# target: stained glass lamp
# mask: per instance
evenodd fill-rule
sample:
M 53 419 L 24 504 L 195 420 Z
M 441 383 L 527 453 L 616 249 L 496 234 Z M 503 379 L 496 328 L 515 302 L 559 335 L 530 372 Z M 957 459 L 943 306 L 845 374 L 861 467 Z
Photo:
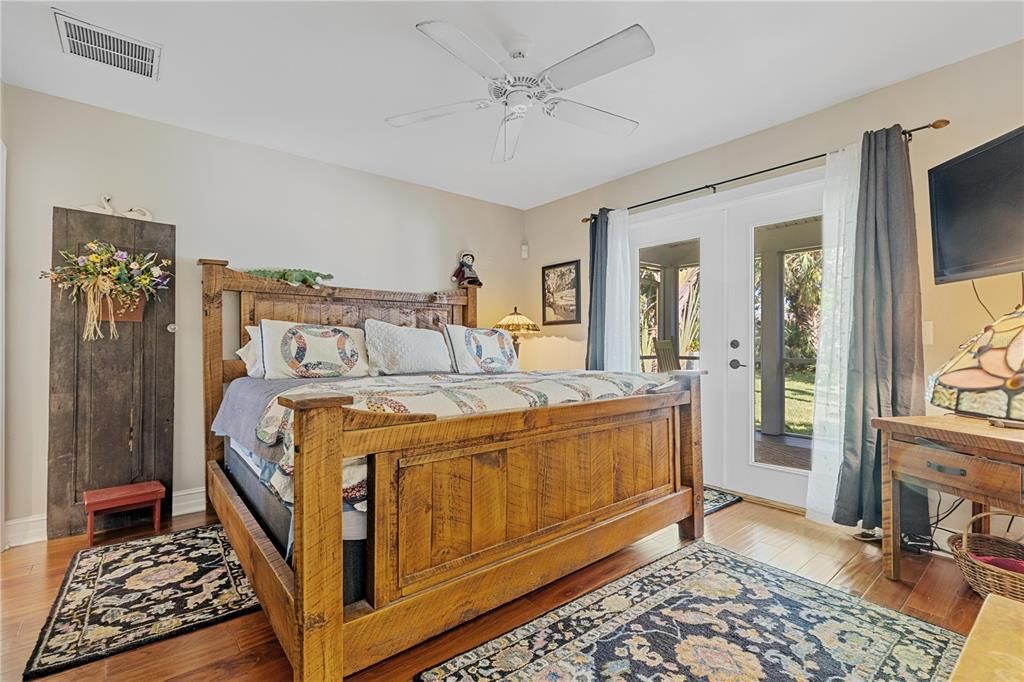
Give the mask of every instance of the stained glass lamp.
M 960 347 L 959 351 L 928 380 L 928 398 L 933 405 L 966 414 L 1024 421 L 1024 304 L 998 319 Z
M 518 312 L 517 307 L 514 307 L 513 311 L 500 320 L 494 327 L 509 332 L 512 337 L 513 345 L 517 356 L 519 352 L 519 335 L 539 332 L 540 328 L 529 318 Z

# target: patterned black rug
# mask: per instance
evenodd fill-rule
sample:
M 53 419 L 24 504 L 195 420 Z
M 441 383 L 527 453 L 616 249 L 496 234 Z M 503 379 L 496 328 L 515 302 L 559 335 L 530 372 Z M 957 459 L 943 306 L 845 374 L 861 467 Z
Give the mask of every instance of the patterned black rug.
M 622 680 L 703 679 L 736 682 L 760 680 L 947 680 L 964 642 L 963 636 L 699 541 L 419 675 L 419 680 Z
M 128 542 L 82 550 L 73 557 L 60 590 L 24 672 L 25 679 L 47 675 L 254 611 L 260 607 L 221 526 L 217 524 Z
M 728 492 L 705 486 L 704 491 L 704 512 L 705 516 L 713 513 L 731 505 L 740 502 L 742 498 L 734 494 Z

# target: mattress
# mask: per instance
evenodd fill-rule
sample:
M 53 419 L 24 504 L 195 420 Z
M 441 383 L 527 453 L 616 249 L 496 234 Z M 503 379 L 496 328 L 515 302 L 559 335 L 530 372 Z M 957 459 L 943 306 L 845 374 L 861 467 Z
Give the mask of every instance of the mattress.
M 275 469 L 275 465 L 263 459 L 233 439 L 229 439 L 229 450 L 236 466 L 246 469 L 273 501 L 272 505 L 275 509 L 283 509 L 287 511 L 287 528 L 290 528 L 291 521 L 292 505 L 282 499 L 267 481 Z M 367 506 L 365 501 L 357 506 L 343 500 L 343 540 L 365 540 L 367 536 Z M 365 458 L 358 458 L 362 466 L 346 464 L 347 477 L 345 483 L 346 488 L 366 483 Z M 290 532 L 285 535 L 286 541 L 281 545 L 290 553 Z
M 259 478 L 259 471 L 255 470 L 248 458 L 239 452 L 240 447 L 233 445 L 225 451 L 225 467 L 229 477 L 248 507 L 279 551 L 284 555 L 288 553 L 290 542 L 292 518 L 292 510 L 262 484 Z
M 225 455 L 225 468 L 228 476 L 251 512 L 277 549 L 290 563 L 293 520 L 291 505 L 286 504 L 260 481 L 260 459 L 243 447 L 232 442 Z M 349 514 L 345 515 L 346 537 L 343 543 L 343 600 L 346 605 L 366 598 L 367 551 L 365 513 L 356 513 L 362 518 L 361 525 L 360 538 L 349 539 L 349 527 L 356 524 Z

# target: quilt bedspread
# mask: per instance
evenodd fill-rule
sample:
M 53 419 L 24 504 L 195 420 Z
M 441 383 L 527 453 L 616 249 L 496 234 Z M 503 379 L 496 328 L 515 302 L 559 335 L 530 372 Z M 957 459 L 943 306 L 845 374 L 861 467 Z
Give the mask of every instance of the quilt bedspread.
M 286 503 L 292 501 L 291 475 L 294 468 L 293 411 L 278 404 L 277 397 L 316 394 L 327 396 L 348 395 L 353 397 L 352 409 L 381 412 L 434 414 L 441 418 L 480 413 L 619 398 L 645 394 L 669 381 L 667 375 L 597 371 L 561 371 L 511 373 L 498 376 L 445 374 L 372 377 L 341 382 L 308 384 L 284 391 L 268 404 L 259 422 L 257 437 L 269 446 L 281 442 L 286 450 L 270 483 Z

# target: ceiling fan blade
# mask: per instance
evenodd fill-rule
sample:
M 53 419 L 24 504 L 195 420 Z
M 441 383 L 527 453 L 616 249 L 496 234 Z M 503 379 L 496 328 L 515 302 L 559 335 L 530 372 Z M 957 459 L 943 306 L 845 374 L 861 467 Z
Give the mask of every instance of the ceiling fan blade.
M 484 99 L 477 99 L 440 106 L 394 116 L 386 118 L 385 122 L 394 127 L 401 127 L 438 118 L 465 111 L 487 109 L 492 105 L 493 101 Z
M 515 155 L 521 131 L 525 121 L 525 112 L 510 111 L 506 108 L 507 113 L 500 124 L 491 159 L 492 163 L 501 163 L 512 160 Z
M 635 24 L 563 60 L 540 73 L 540 80 L 554 92 L 565 90 L 651 56 L 655 53 L 655 47 L 650 37 L 642 26 Z
M 600 109 L 569 100 L 558 98 L 546 100 L 543 107 L 544 113 L 553 118 L 609 135 L 627 136 L 636 130 L 639 122 Z
M 502 66 L 460 30 L 454 26 L 445 22 L 436 20 L 418 23 L 415 27 L 451 54 L 483 77 L 489 79 L 499 79 L 508 76 L 506 69 Z

